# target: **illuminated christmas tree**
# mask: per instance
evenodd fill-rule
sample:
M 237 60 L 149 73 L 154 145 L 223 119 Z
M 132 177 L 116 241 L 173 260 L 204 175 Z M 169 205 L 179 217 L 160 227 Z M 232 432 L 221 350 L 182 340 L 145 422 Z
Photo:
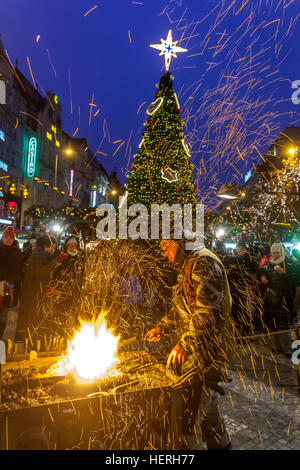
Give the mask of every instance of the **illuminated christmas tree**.
M 159 83 L 158 90 L 155 94 L 153 103 L 151 103 L 147 110 L 148 117 L 146 121 L 142 140 L 139 146 L 140 149 L 131 168 L 127 186 L 128 204 L 141 203 L 148 207 L 152 204 L 172 204 L 177 203 L 181 204 L 188 203 L 194 204 L 197 200 L 195 182 L 193 176 L 193 166 L 190 162 L 190 150 L 185 138 L 180 106 L 173 85 L 173 77 L 169 71 L 171 58 L 176 56 L 176 52 L 185 52 L 186 50 L 176 45 L 177 41 L 173 42 L 171 30 L 166 40 L 161 40 L 162 44 L 150 45 L 161 51 L 161 55 L 165 55 L 165 64 L 166 70 Z
M 282 160 L 282 168 L 274 170 L 268 178 L 261 177 L 257 190 L 252 196 L 249 211 L 251 214 L 251 222 L 247 228 L 247 231 L 259 234 L 261 238 L 267 239 L 271 236 L 277 236 L 281 238 L 288 233 L 299 227 L 300 215 L 300 199 L 299 195 L 300 183 L 300 178 L 299 151 L 290 151 L 289 158 Z

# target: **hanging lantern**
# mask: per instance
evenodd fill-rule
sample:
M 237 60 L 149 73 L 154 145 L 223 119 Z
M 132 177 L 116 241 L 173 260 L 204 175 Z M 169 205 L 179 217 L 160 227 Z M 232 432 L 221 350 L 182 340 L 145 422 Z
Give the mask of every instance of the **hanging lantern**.
M 15 184 L 13 181 L 9 187 L 9 191 L 13 196 L 16 192 L 16 188 L 17 189 Z
M 28 197 L 29 195 L 29 193 L 28 188 L 25 186 L 23 187 L 22 196 L 25 201 Z

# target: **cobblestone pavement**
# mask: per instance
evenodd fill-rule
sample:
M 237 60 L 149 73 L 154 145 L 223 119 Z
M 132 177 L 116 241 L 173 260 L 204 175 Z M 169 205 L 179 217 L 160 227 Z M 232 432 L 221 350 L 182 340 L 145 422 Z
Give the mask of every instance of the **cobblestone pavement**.
M 264 346 L 253 344 L 245 346 L 241 345 L 239 349 L 240 357 L 230 366 L 229 374 L 233 381 L 224 387 L 227 391 L 226 396 L 219 399 L 221 411 L 225 420 L 227 430 L 231 434 L 233 450 L 300 450 L 300 397 L 297 379 L 298 367 L 292 364 L 291 358 L 287 358 L 282 354 L 276 354 Z

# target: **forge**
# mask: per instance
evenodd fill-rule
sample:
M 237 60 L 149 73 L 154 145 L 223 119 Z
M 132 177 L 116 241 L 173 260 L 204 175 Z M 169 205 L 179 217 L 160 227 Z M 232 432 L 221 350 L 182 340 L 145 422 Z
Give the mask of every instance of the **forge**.
M 180 422 L 178 418 L 181 408 L 181 390 L 173 388 L 177 376 L 165 367 L 166 356 L 162 351 L 151 353 L 135 344 L 135 350 L 128 350 L 129 341 L 119 349 L 117 365 L 102 377 L 87 381 L 79 380 L 74 370 L 62 372 L 55 366 L 62 360 L 62 353 L 56 352 L 38 353 L 34 355 L 10 355 L 1 370 L 0 441 L 0 450 L 29 449 L 96 449 L 131 450 L 178 449 L 180 437 Z

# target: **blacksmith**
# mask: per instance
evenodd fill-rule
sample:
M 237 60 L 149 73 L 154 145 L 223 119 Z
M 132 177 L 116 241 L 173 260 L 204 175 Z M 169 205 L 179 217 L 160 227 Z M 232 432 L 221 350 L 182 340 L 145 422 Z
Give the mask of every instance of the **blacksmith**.
M 146 340 L 151 341 L 159 341 L 165 333 L 170 335 L 173 348 L 167 360 L 167 367 L 171 367 L 176 370 L 180 377 L 179 383 L 183 388 L 183 410 L 181 418 L 181 423 L 184 449 L 200 449 L 202 441 L 201 432 L 209 450 L 218 449 L 226 450 L 231 448 L 230 439 L 218 409 L 217 392 L 224 394 L 223 390 L 217 383 L 228 381 L 226 369 L 235 352 L 234 327 L 231 315 L 231 297 L 226 272 L 219 258 L 204 247 L 197 252 L 185 251 L 184 240 L 161 240 L 161 247 L 164 254 L 177 269 L 179 274 L 174 290 L 171 311 L 162 319 L 158 325 L 146 334 Z M 200 416 L 201 429 L 198 426 L 196 438 L 195 427 L 198 411 Z

